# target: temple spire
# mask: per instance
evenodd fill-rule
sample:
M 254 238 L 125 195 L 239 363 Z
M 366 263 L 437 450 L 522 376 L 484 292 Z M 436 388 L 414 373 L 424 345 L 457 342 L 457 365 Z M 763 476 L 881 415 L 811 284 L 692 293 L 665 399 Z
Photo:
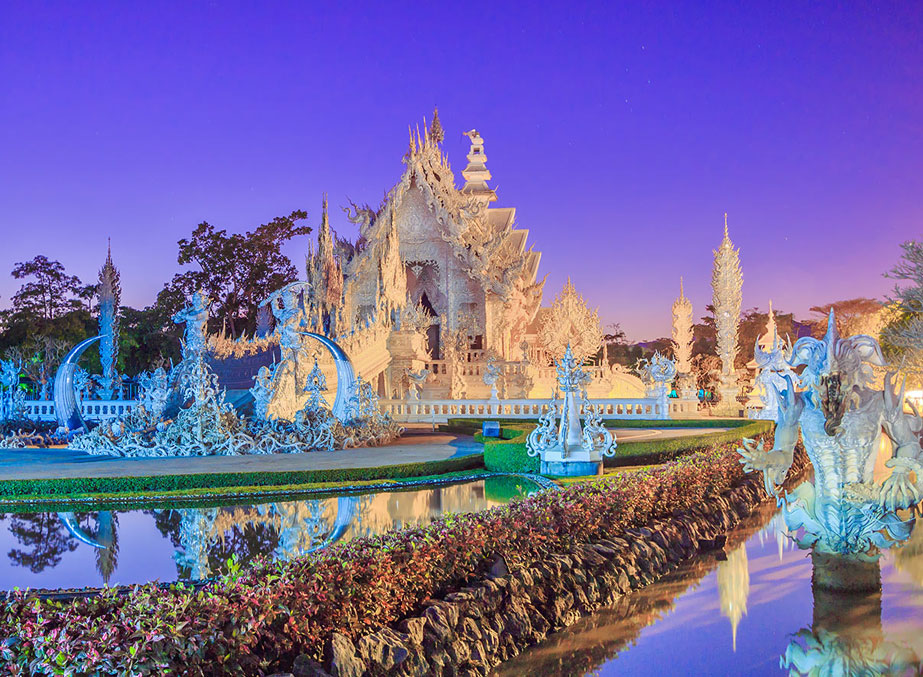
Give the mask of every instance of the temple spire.
M 463 134 L 469 138 L 471 145 L 467 156 L 468 164 L 462 172 L 465 183 L 462 189 L 463 193 L 469 194 L 483 199 L 487 202 L 492 202 L 497 200 L 496 192 L 487 185 L 492 175 L 486 167 L 486 155 L 484 151 L 484 140 L 475 128 Z
M 432 141 L 436 143 L 442 143 L 444 139 L 444 132 L 438 114 L 438 107 L 434 107 L 433 119 L 429 134 Z

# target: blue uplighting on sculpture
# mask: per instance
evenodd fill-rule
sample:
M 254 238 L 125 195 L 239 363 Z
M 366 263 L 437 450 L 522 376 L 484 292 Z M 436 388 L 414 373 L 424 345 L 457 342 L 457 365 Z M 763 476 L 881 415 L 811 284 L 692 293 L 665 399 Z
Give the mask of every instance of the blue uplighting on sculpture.
M 779 396 L 779 409 L 773 449 L 766 452 L 750 439 L 739 449 L 745 469 L 762 471 L 766 490 L 777 497 L 791 530 L 804 529 L 798 545 L 823 555 L 875 563 L 881 550 L 908 539 L 913 526 L 912 518 L 905 522 L 896 511 L 916 505 L 923 495 L 923 469 L 919 436 L 923 423 L 917 412 L 904 413 L 904 387 L 894 389 L 894 374 L 886 375 L 884 391 L 872 389 L 873 367 L 887 366 L 876 339 L 862 335 L 840 339 L 832 311 L 823 340 L 806 337 L 795 342 L 789 362 L 790 367 L 805 366 L 798 381 L 802 391 L 796 391 L 794 378 L 785 376 L 787 387 Z M 779 494 L 779 487 L 792 463 L 799 430 L 815 473 L 814 482 L 806 481 L 791 493 Z M 893 455 L 885 464 L 894 471 L 879 487 L 872 476 L 883 430 L 893 444 Z M 850 581 L 839 581 L 848 587 Z
M 75 374 L 79 360 L 85 350 L 103 337 L 98 336 L 86 339 L 78 344 L 67 354 L 56 372 L 53 391 L 55 411 L 59 426 L 69 432 L 86 431 L 88 427 L 82 416 L 78 402 Z
M 110 245 L 105 263 L 99 274 L 98 296 L 99 300 L 99 311 L 100 357 L 102 368 L 102 375 L 97 378 L 99 386 L 97 393 L 100 400 L 112 400 L 120 390 L 121 378 L 117 371 L 117 361 L 119 349 L 119 321 L 118 317 L 120 301 L 120 276 L 112 261 Z

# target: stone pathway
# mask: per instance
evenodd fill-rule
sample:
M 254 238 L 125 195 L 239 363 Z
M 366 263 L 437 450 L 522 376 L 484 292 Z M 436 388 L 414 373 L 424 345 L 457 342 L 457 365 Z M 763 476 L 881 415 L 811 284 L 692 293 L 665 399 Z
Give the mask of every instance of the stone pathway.
M 79 477 L 114 477 L 237 472 L 267 472 L 380 467 L 400 464 L 444 460 L 480 453 L 483 447 L 470 436 L 448 433 L 431 432 L 428 426 L 410 426 L 404 436 L 393 443 L 382 447 L 296 454 L 159 458 L 120 458 L 90 455 L 84 452 L 62 448 L 46 449 L 0 449 L 0 480 L 23 479 L 49 479 Z M 667 439 L 708 432 L 718 432 L 723 429 L 684 428 L 680 429 L 614 429 L 619 441 L 649 439 Z

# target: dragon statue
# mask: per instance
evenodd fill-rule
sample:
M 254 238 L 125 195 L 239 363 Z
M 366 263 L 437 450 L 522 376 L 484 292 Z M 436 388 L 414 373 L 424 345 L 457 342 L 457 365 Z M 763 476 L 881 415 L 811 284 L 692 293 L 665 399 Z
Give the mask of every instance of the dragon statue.
M 897 511 L 915 506 L 923 495 L 923 469 L 919 436 L 923 422 L 914 407 L 911 414 L 904 411 L 904 386 L 896 387 L 893 373 L 884 378 L 884 391 L 872 389 L 873 366 L 887 366 L 876 339 L 862 335 L 839 338 L 832 310 L 824 339 L 802 338 L 794 344 L 788 367 L 805 366 L 798 380 L 801 390 L 797 392 L 792 374 L 785 374 L 786 388 L 781 392 L 773 448 L 767 452 L 751 439 L 739 451 L 744 469 L 762 472 L 766 490 L 777 498 L 791 532 L 803 528 L 805 536 L 798 538 L 798 545 L 843 563 L 848 560 L 876 563 L 881 550 L 908 539 L 914 520 L 904 521 Z M 799 430 L 815 473 L 814 482 L 806 481 L 791 493 L 780 494 L 780 486 L 792 464 Z M 893 471 L 882 484 L 876 485 L 872 476 L 883 430 L 893 445 L 892 457 L 884 464 Z

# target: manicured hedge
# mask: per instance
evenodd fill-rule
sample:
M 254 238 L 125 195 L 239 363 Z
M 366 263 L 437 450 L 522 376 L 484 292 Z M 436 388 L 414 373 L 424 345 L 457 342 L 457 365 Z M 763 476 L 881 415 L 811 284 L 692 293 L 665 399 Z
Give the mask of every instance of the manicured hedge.
M 351 542 L 285 563 L 262 560 L 197 591 L 178 584 L 166 590 L 152 584 L 138 586 L 122 597 L 111 591 L 95 598 L 61 601 L 41 600 L 18 592 L 3 606 L 0 616 L 0 657 L 11 674 L 182 674 L 186 675 L 263 674 L 290 669 L 295 656 L 305 653 L 319 660 L 333 631 L 354 638 L 419 612 L 422 604 L 484 574 L 498 555 L 503 556 L 513 570 L 547 560 L 549 554 L 569 552 L 576 544 L 609 538 L 657 517 L 688 509 L 731 486 L 744 476 L 733 444 L 689 455 L 654 469 L 622 474 L 544 494 L 479 513 L 446 516 L 425 527 L 409 528 Z
M 468 456 L 443 460 L 368 468 L 332 469 L 276 472 L 247 472 L 125 477 L 41 479 L 0 481 L 0 498 L 32 498 L 83 495 L 112 496 L 122 494 L 155 493 L 212 488 L 243 489 L 255 487 L 267 487 L 419 477 L 483 468 L 483 459 L 479 453 Z
M 770 431 L 773 425 L 767 421 L 735 421 L 729 430 L 675 438 L 629 441 L 618 443 L 615 457 L 605 457 L 604 464 L 607 468 L 628 465 L 644 465 L 660 463 L 709 446 L 739 440 L 746 437 L 757 437 Z M 488 470 L 507 472 L 539 472 L 540 464 L 538 457 L 529 457 L 526 450 L 526 437 L 536 424 L 518 422 L 501 428 L 501 439 L 485 438 L 478 434 L 475 439 L 484 443 L 484 463 Z

